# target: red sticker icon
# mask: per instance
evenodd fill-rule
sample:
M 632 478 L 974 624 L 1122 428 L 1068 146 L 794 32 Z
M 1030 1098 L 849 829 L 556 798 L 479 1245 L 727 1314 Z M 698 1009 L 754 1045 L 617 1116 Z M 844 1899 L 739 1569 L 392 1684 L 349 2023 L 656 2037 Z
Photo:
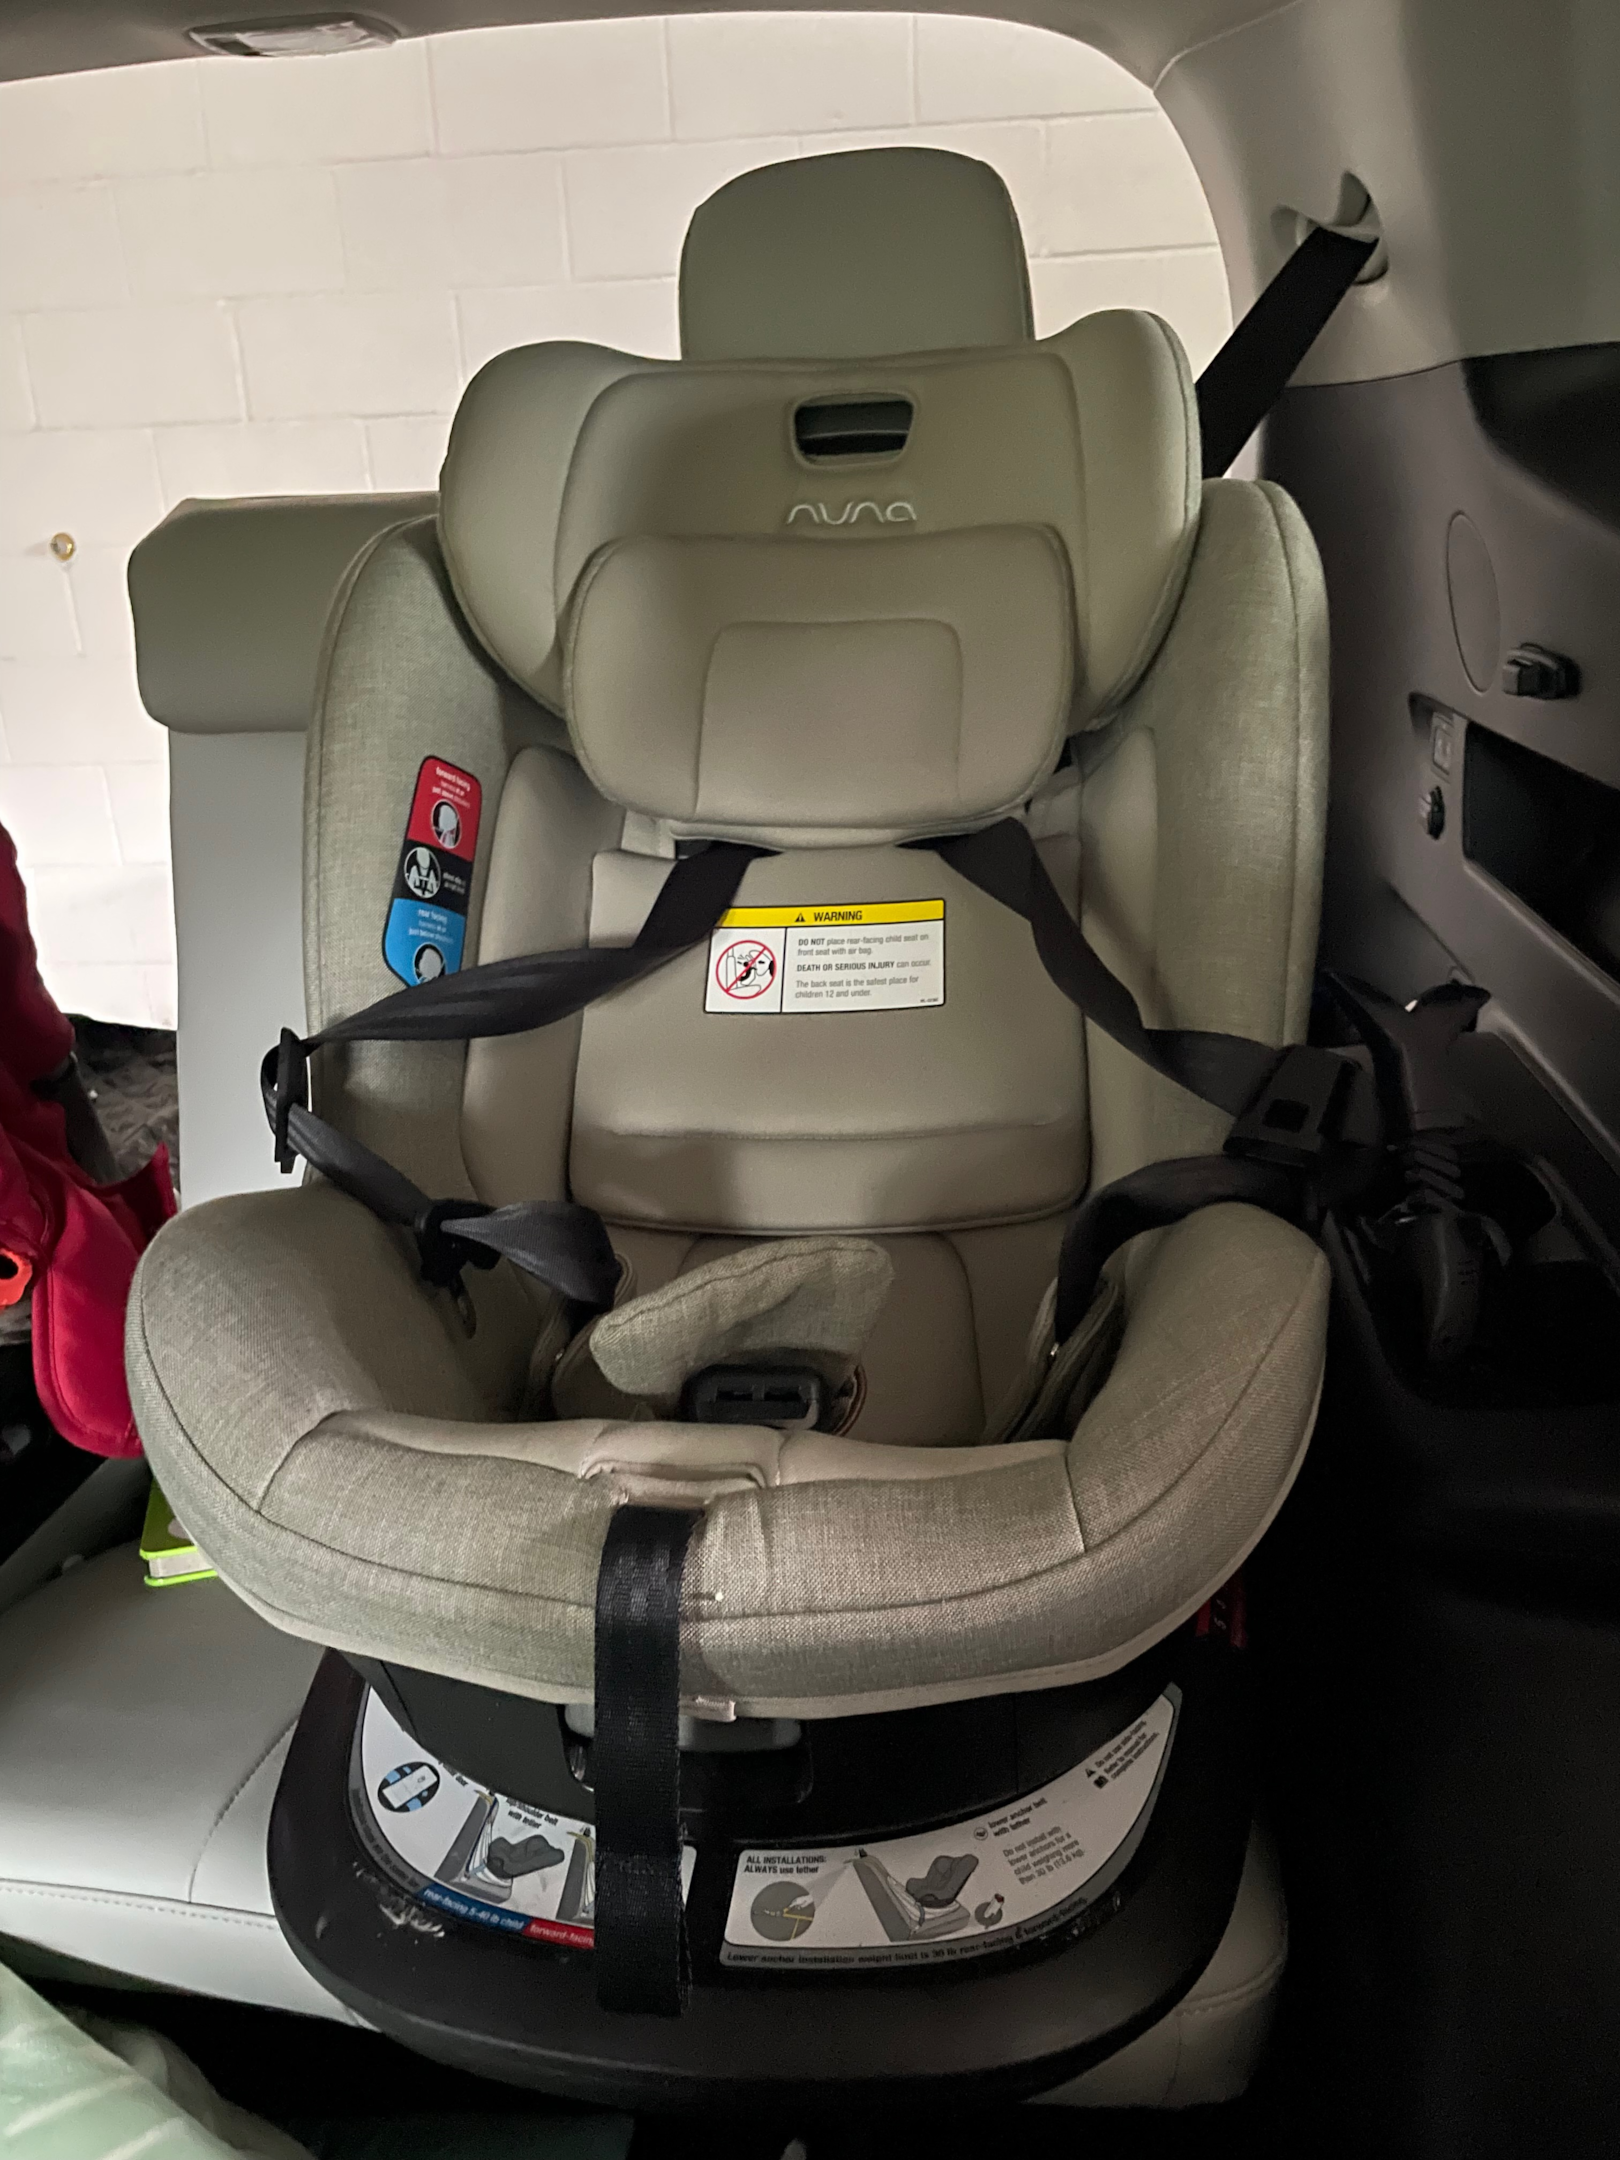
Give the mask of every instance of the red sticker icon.
M 435 756 L 422 761 L 407 826 L 406 842 L 427 846 L 469 862 L 475 857 L 482 797 L 482 786 L 472 775 Z
M 741 939 L 722 950 L 715 963 L 715 979 L 717 986 L 726 997 L 739 1001 L 751 1001 L 765 994 L 772 987 L 776 972 L 776 956 L 769 946 L 756 940 Z

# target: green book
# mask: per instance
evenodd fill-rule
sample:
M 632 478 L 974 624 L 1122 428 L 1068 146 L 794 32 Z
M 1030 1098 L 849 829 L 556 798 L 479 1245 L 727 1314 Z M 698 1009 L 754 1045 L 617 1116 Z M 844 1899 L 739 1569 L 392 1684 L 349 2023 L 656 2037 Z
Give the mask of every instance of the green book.
M 156 1588 L 214 1578 L 217 1573 L 175 1516 L 156 1482 L 152 1484 L 139 1551 L 147 1566 L 145 1585 Z

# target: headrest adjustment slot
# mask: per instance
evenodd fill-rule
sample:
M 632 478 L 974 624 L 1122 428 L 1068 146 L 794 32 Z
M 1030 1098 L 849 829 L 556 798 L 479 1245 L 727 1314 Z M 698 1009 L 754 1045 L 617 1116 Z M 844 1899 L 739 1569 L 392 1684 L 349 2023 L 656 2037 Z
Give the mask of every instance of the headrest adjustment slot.
M 793 413 L 794 443 L 800 456 L 811 462 L 896 455 L 905 449 L 914 416 L 913 402 L 905 397 L 845 397 L 802 402 Z

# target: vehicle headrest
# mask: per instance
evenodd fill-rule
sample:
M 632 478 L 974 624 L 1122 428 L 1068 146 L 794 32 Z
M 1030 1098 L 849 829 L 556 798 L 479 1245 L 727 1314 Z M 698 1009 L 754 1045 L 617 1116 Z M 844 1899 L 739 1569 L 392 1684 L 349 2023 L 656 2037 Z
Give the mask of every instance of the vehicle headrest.
M 979 160 L 935 148 L 887 147 L 803 158 L 760 168 L 734 179 L 701 204 L 691 220 L 682 253 L 679 297 L 682 351 L 688 360 L 861 358 L 944 349 L 1012 345 L 1033 335 L 1025 249 L 1012 202 L 998 173 Z
M 328 617 L 349 568 L 369 542 L 388 528 L 433 514 L 432 494 L 184 501 L 136 546 L 127 566 L 141 699 L 152 719 L 180 733 L 300 732 L 310 723 Z

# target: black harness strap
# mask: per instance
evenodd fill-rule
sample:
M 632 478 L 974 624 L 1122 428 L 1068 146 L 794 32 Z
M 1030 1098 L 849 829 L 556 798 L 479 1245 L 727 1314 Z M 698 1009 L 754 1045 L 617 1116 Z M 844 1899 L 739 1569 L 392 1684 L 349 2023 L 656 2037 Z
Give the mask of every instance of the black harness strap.
M 1206 479 L 1224 474 L 1285 389 L 1292 375 L 1375 250 L 1377 243 L 1318 226 L 1307 236 L 1264 289 L 1200 376 L 1196 387 Z
M 1178 1221 L 1199 1208 L 1223 1202 L 1245 1202 L 1313 1228 L 1324 1204 L 1357 1188 L 1375 1164 L 1382 1123 L 1376 1088 L 1364 1068 L 1336 1051 L 1296 1045 L 1276 1049 L 1241 1037 L 1195 1030 L 1148 1028 L 1129 990 L 1102 961 L 1055 889 L 1026 826 L 1010 818 L 974 834 L 910 843 L 936 852 L 959 875 L 1029 922 L 1039 958 L 1053 983 L 1087 1019 L 1145 1065 L 1235 1118 L 1222 1154 L 1152 1163 L 1088 1196 L 1072 1213 L 1062 1246 L 1054 1318 L 1055 1341 L 1066 1341 L 1090 1306 L 1102 1266 L 1117 1248 L 1142 1232 Z
M 286 1030 L 261 1067 L 261 1090 L 284 1174 L 298 1157 L 387 1221 L 414 1231 L 425 1280 L 457 1289 L 464 1266 L 491 1267 L 503 1256 L 583 1307 L 604 1311 L 611 1301 L 620 1271 L 604 1227 L 593 1210 L 562 1202 L 530 1202 L 491 1209 L 469 1199 L 434 1200 L 383 1158 L 308 1109 L 308 1059 L 321 1046 L 344 1042 L 465 1040 L 524 1032 L 577 1013 L 596 999 L 661 967 L 706 938 L 730 905 L 748 865 L 767 850 L 718 842 L 675 861 L 638 936 L 629 947 L 564 949 L 493 962 L 401 990 L 303 1039 Z
M 595 1717 L 590 1770 L 596 1799 L 595 1977 L 597 2000 L 604 2009 L 674 2017 L 683 2009 L 690 1982 L 681 1877 L 679 1723 L 681 1583 L 687 1551 L 698 1516 L 691 1512 L 630 1504 L 617 1508 L 610 1520 L 597 1580 L 595 1616 Z

